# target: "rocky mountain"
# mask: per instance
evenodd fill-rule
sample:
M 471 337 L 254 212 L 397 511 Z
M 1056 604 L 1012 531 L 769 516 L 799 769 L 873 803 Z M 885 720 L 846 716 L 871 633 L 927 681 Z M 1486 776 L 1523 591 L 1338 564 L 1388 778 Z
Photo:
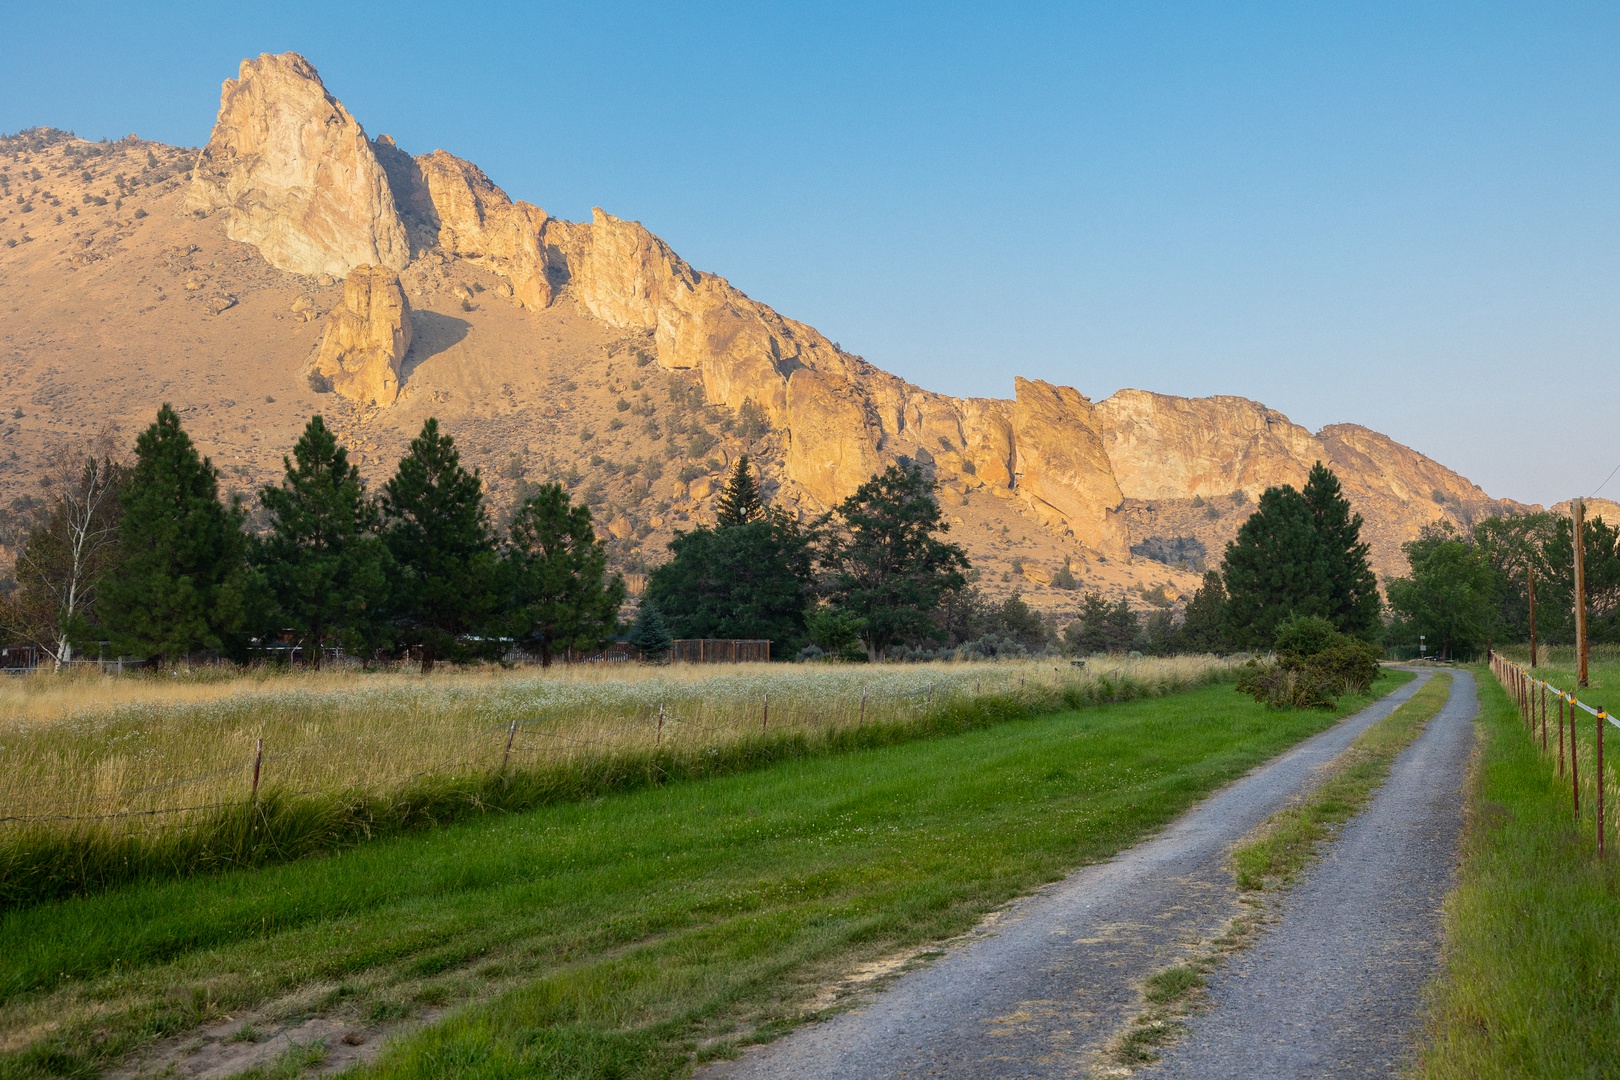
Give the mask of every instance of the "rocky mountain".
M 498 509 L 533 483 L 561 478 L 594 506 L 620 566 L 632 572 L 659 558 L 672 529 L 709 519 L 722 471 L 743 451 L 755 455 L 770 496 L 808 519 L 902 454 L 936 471 L 954 528 L 992 595 L 1018 588 L 1045 609 L 1073 607 L 1077 594 L 1050 585 L 1060 568 L 1105 593 L 1161 603 L 1190 589 L 1202 559 L 1215 560 L 1265 486 L 1300 482 L 1316 459 L 1332 465 L 1364 518 L 1380 573 L 1404 571 L 1399 545 L 1432 520 L 1469 521 L 1510 508 L 1454 472 L 1370 429 L 1337 424 L 1314 434 L 1258 403 L 1235 397 L 1187 399 L 1127 389 L 1097 403 L 1072 388 L 1015 377 L 1013 399 L 951 398 L 897 378 L 682 259 L 644 226 L 595 209 L 589 222 L 568 222 L 508 196 L 475 165 L 440 149 L 413 157 L 386 135 L 371 138 L 301 56 L 262 54 L 224 84 L 212 137 L 199 152 L 130 138 L 96 144 L 42 128 L 0 140 L 0 503 L 29 497 L 43 459 L 111 424 L 133 434 L 165 399 L 182 408 L 188 428 L 242 492 L 272 480 L 308 414 L 321 411 L 350 444 L 373 483 L 383 478 L 426 416 L 436 415 L 483 471 Z

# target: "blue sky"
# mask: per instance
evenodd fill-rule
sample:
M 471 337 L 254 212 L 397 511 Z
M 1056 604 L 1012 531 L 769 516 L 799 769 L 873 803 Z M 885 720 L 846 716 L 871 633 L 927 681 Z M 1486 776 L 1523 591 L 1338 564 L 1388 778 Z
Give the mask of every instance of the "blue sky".
M 1594 490 L 1620 460 L 1620 311 L 1620 9 L 1611 4 L 879 4 L 413 4 L 18 5 L 6 15 L 9 43 L 0 73 L 0 131 L 47 123 L 94 137 L 128 134 L 200 146 L 238 59 L 263 51 L 302 51 L 371 134 L 389 132 L 412 153 L 442 147 L 479 163 L 503 188 L 565 218 L 585 217 L 593 204 L 648 225 L 687 258 L 895 373 L 945 393 L 1010 396 L 1014 373 L 1071 384 L 1097 400 L 1124 386 L 1188 395 L 1227 393 L 1257 398 L 1311 427 L 1350 420 L 1380 429 L 1459 470 L 1495 494 L 1545 503 Z

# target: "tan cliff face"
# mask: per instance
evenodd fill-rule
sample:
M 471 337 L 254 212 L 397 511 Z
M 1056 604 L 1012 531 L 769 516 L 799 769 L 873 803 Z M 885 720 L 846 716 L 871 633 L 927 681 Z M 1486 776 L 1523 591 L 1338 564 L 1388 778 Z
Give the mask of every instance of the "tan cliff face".
M 391 406 L 398 396 L 401 364 L 410 348 L 413 331 L 410 306 L 396 274 L 382 266 L 357 266 L 346 279 L 341 302 L 328 314 L 318 353 L 311 364 L 311 372 L 334 392 L 360 405 Z
M 226 233 L 230 238 L 255 246 L 273 267 L 294 273 L 344 275 L 356 265 L 379 264 L 402 270 L 409 260 L 408 244 L 385 176 L 360 125 L 324 87 L 314 69 L 304 58 L 290 53 L 242 61 L 238 78 L 224 82 L 218 119 L 208 143 L 198 157 L 187 207 L 200 211 L 226 211 Z
M 1013 399 L 947 397 L 902 381 L 684 260 L 644 226 L 595 209 L 589 222 L 567 222 L 509 196 L 475 165 L 440 149 L 413 157 L 385 135 L 371 141 L 300 56 L 250 59 L 225 87 L 210 143 L 197 155 L 137 140 L 95 145 L 57 133 L 25 133 L 0 144 L 0 188 L 33 198 L 44 213 L 0 209 L 0 231 L 22 242 L 0 249 L 0 279 L 17 311 L 0 315 L 9 444 L 21 448 L 103 418 L 141 427 L 160 400 L 190 401 L 185 422 L 246 487 L 271 480 L 308 413 L 320 411 L 343 433 L 375 480 L 428 415 L 438 415 L 484 472 L 496 503 L 528 481 L 567 477 L 605 523 L 624 566 L 659 558 L 672 529 L 711 519 L 713 492 L 738 453 L 751 454 L 772 497 L 807 521 L 838 503 L 875 472 L 904 456 L 922 463 L 940 479 L 948 517 L 992 595 L 1018 589 L 1050 610 L 1078 600 L 1048 584 L 1059 567 L 1112 595 L 1179 597 L 1197 583 L 1196 572 L 1130 555 L 1131 546 L 1181 538 L 1201 545 L 1212 563 L 1265 486 L 1300 482 L 1316 459 L 1332 464 L 1364 517 L 1380 573 L 1404 571 L 1398 544 L 1440 517 L 1462 523 L 1506 507 L 1428 458 L 1366 429 L 1341 424 L 1314 435 L 1264 406 L 1236 397 L 1189 399 L 1125 389 L 1095 404 L 1074 388 L 1016 379 Z M 26 490 L 30 465 L 18 449 L 0 457 L 0 493 Z

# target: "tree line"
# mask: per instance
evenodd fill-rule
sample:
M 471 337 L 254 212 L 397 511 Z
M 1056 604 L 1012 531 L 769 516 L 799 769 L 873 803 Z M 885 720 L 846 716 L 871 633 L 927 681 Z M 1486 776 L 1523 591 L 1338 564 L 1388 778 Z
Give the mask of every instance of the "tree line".
M 1530 628 L 1530 578 L 1534 577 L 1537 639 L 1546 644 L 1574 643 L 1574 529 L 1569 516 L 1543 512 L 1529 512 L 1487 519 L 1464 532 L 1445 522 L 1427 528 L 1419 537 L 1403 546 L 1410 565 L 1410 575 L 1387 583 L 1392 618 L 1386 635 L 1389 646 L 1404 652 L 1416 652 L 1421 634 L 1428 653 L 1464 659 L 1479 655 L 1490 643 L 1528 641 Z M 1585 521 L 1582 537 L 1589 640 L 1594 643 L 1620 642 L 1620 529 L 1596 518 Z
M 1527 631 L 1526 570 L 1536 571 L 1543 641 L 1570 638 L 1571 546 L 1569 521 L 1546 513 L 1490 519 L 1466 534 L 1438 525 L 1405 546 L 1412 574 L 1386 583 L 1392 617 L 1386 622 L 1361 527 L 1333 473 L 1318 461 L 1300 488 L 1270 488 L 1177 618 L 1167 605 L 1146 615 L 1091 591 L 1061 631 L 1015 593 L 996 602 L 982 595 L 965 551 L 947 540 L 933 477 L 905 458 L 872 477 L 822 518 L 806 523 L 766 502 L 746 454 L 738 459 L 716 503 L 715 523 L 675 533 L 667 560 L 652 570 L 631 626 L 620 623 L 627 590 L 591 518 L 560 483 L 525 487 L 504 529 L 492 525 L 480 474 L 462 467 L 454 440 L 430 417 L 388 480 L 373 495 L 321 416 L 312 417 L 284 465 L 283 479 L 258 491 L 262 528 L 250 530 L 241 498 L 221 499 L 219 470 L 195 448 L 172 407 L 164 405 L 125 463 L 108 442 L 81 456 L 60 455 L 50 480 L 51 498 L 19 539 L 14 588 L 0 599 L 0 641 L 34 644 L 63 662 L 87 646 L 164 663 L 203 653 L 239 660 L 294 646 L 316 666 L 330 647 L 366 658 L 415 656 L 424 667 L 526 651 L 547 663 L 571 650 L 593 650 L 627 630 L 630 646 L 657 657 L 675 637 L 770 639 L 775 657 L 866 659 L 1140 651 L 1147 654 L 1266 651 L 1300 618 L 1356 640 L 1409 650 L 1421 633 L 1433 652 L 1464 658 L 1492 639 L 1523 638 Z M 1594 641 L 1620 639 L 1620 531 L 1595 520 L 1584 535 Z
M 493 656 L 510 643 L 537 653 L 547 662 L 563 649 L 594 647 L 614 629 L 625 588 L 622 577 L 606 573 L 606 554 L 585 507 L 574 506 L 560 484 L 542 485 L 518 506 L 505 536 L 497 536 L 484 504 L 482 478 L 462 467 L 454 441 L 430 417 L 379 494 L 373 497 L 322 417 L 312 417 L 284 465 L 283 480 L 258 492 L 267 527 L 250 534 L 241 498 L 220 499 L 218 468 L 198 451 L 167 403 L 135 443 L 133 461 L 123 464 L 106 445 L 54 476 L 54 496 L 41 520 L 21 538 L 13 591 L 0 602 L 0 627 L 12 641 L 35 644 L 63 663 L 89 644 L 163 664 L 201 653 L 241 660 L 288 637 L 316 667 L 331 646 L 369 657 L 391 652 L 416 654 L 425 672 L 441 661 Z
M 221 499 L 219 469 L 197 450 L 171 406 L 163 406 L 125 464 L 109 444 L 69 462 L 51 480 L 53 497 L 20 541 L 14 588 L 0 600 L 0 640 L 36 645 L 62 662 L 89 646 L 162 664 L 204 653 L 243 661 L 275 645 L 296 645 L 315 666 L 332 646 L 365 658 L 416 655 L 426 672 L 439 662 L 491 658 L 520 647 L 547 663 L 570 649 L 593 650 L 619 633 L 626 586 L 613 572 L 587 506 L 575 504 L 561 483 L 528 488 L 499 535 L 486 508 L 481 476 L 463 467 L 454 442 L 431 417 L 380 490 L 373 496 L 322 417 L 312 417 L 284 465 L 283 479 L 257 492 L 265 527 L 251 532 L 241 498 Z M 667 649 L 670 636 L 772 639 L 779 657 L 810 649 L 872 658 L 945 636 L 938 613 L 947 597 L 959 597 L 970 563 L 961 548 L 944 540 L 934 480 L 906 459 L 870 479 L 833 511 L 808 527 L 764 501 L 747 457 L 742 456 L 717 502 L 717 523 L 676 534 L 668 561 L 653 571 L 631 637 L 650 654 Z

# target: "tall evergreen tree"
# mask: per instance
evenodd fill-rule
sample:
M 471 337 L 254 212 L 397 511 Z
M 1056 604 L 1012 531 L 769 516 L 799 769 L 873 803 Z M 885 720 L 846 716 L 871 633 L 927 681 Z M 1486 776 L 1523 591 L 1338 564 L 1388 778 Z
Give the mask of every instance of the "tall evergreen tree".
M 333 638 L 352 650 L 376 641 L 388 588 L 389 553 L 376 533 L 379 520 L 378 508 L 365 494 L 363 480 L 320 415 L 311 417 L 290 458 L 285 458 L 283 483 L 262 488 L 259 498 L 269 517 L 271 531 L 254 545 L 254 560 L 275 603 L 275 621 L 297 628 L 304 654 L 316 668 L 321 667 L 325 643 Z
M 1140 633 L 1140 619 L 1123 598 L 1111 605 L 1098 592 L 1090 591 L 1082 599 L 1082 605 L 1077 617 L 1065 630 L 1064 637 L 1071 650 L 1079 654 L 1112 653 L 1125 652 L 1135 647 Z
M 1369 546 L 1359 538 L 1364 519 L 1352 510 L 1334 473 L 1318 461 L 1310 472 L 1302 494 L 1310 510 L 1324 565 L 1328 590 L 1324 614 L 1340 632 L 1372 641 L 1380 629 L 1380 600 L 1376 577 L 1368 561 Z
M 1225 608 L 1227 633 L 1233 644 L 1241 648 L 1270 647 L 1277 627 L 1289 614 L 1326 615 L 1331 599 L 1330 571 L 1316 529 L 1312 508 L 1300 492 L 1286 485 L 1265 490 L 1256 509 L 1226 549 L 1223 578 L 1227 599 Z
M 963 587 L 969 563 L 964 550 L 935 536 L 950 529 L 941 519 L 935 484 L 916 463 L 904 459 L 864 483 L 836 509 L 840 530 L 831 537 L 821 560 L 831 576 L 830 595 L 835 606 L 865 621 L 861 639 L 873 661 L 894 645 L 910 639 L 935 638 L 940 633 L 932 615 L 945 592 Z
M 675 636 L 772 640 L 774 656 L 794 655 L 805 639 L 805 611 L 809 604 L 812 563 L 809 538 L 792 519 L 777 511 L 770 511 L 733 524 L 676 533 L 670 544 L 671 558 L 650 573 L 646 593 L 658 606 Z
M 617 624 L 617 613 L 626 591 L 622 576 L 606 574 L 606 549 L 596 536 L 588 506 L 574 506 L 562 484 L 545 484 L 522 504 L 510 525 L 509 542 L 505 557 L 512 593 L 509 625 L 514 636 L 538 649 L 545 667 L 557 652 L 570 647 L 588 650 L 611 636 Z
M 718 524 L 722 527 L 736 526 L 759 520 L 765 516 L 765 506 L 750 468 L 748 454 L 742 454 L 739 458 L 725 488 L 717 499 L 716 510 Z
M 429 672 L 439 658 L 461 659 L 470 650 L 465 637 L 485 631 L 498 606 L 498 562 L 491 529 L 483 506 L 481 477 L 462 468 L 453 438 L 441 434 L 436 418 L 429 418 L 383 492 L 384 540 L 399 570 L 389 606 L 408 639 L 422 649 L 422 672 Z
M 1200 585 L 1188 602 L 1181 625 L 1175 631 L 1172 640 L 1175 651 L 1185 653 L 1224 653 L 1230 650 L 1226 629 L 1226 593 L 1221 573 L 1215 570 L 1206 570 Z
M 239 648 L 246 592 L 245 547 L 240 504 L 223 505 L 218 496 L 218 472 L 207 458 L 201 457 L 181 426 L 177 413 L 165 402 L 152 425 L 136 439 L 136 460 L 121 491 L 120 564 L 102 586 L 97 615 L 118 649 L 165 661 L 203 650 Z

